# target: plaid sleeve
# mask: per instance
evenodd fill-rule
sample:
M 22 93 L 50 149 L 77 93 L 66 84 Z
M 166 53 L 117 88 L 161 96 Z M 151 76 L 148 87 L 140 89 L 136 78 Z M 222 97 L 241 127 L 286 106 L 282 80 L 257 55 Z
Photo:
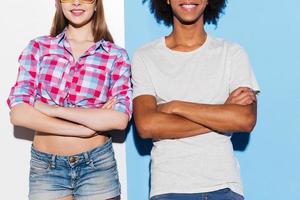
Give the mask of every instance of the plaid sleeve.
M 38 56 L 39 44 L 36 42 L 32 40 L 22 52 L 20 56 L 19 57 L 19 66 L 17 79 L 15 84 L 11 89 L 11 91 L 7 100 L 7 103 L 10 108 L 20 103 L 26 103 L 32 106 L 33 106 L 36 92 L 36 80 L 37 74 Z
M 130 79 L 131 73 L 131 67 L 128 55 L 126 51 L 124 50 L 121 55 L 117 59 L 114 64 L 114 66 L 112 69 L 110 82 L 110 86 L 108 95 L 109 99 L 113 97 L 117 99 L 117 102 L 114 109 L 121 112 L 127 113 L 130 118 L 131 118 L 132 112 L 132 94 L 131 77 Z

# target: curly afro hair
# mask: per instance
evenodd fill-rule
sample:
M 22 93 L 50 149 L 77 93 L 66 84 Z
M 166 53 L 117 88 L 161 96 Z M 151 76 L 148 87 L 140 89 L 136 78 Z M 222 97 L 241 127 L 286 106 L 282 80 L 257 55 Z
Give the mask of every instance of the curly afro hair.
M 173 25 L 173 15 L 170 4 L 167 4 L 167 0 L 143 0 L 143 3 L 149 1 L 150 5 L 150 9 L 151 13 L 155 16 L 157 22 L 159 23 L 163 22 L 166 26 L 170 26 Z M 227 0 L 208 0 L 208 4 L 204 12 L 204 23 L 207 24 L 212 24 L 217 25 L 218 19 L 220 18 L 220 14 L 222 14 L 226 6 Z

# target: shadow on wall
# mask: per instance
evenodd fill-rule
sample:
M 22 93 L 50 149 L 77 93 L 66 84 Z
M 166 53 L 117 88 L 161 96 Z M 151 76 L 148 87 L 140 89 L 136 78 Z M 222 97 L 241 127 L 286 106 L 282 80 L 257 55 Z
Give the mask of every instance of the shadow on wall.
M 30 129 L 24 128 L 25 127 L 14 126 L 14 136 L 15 138 L 24 140 L 33 141 L 34 135 L 34 131 Z
M 113 144 L 114 143 L 123 143 L 125 142 L 130 129 L 130 126 L 127 126 L 127 127 L 124 131 L 116 130 L 111 131 L 105 133 L 105 134 L 107 133 L 108 136 L 112 137 Z
M 152 143 L 152 139 L 142 139 L 138 134 L 138 132 L 134 123 L 132 119 L 132 123 L 131 124 L 133 128 L 133 136 L 135 145 L 138 152 L 140 156 L 146 156 L 150 155 L 151 150 L 153 145 Z
M 152 139 L 142 139 L 138 134 L 138 132 L 134 123 L 134 120 L 132 120 L 130 124 L 131 127 L 132 125 L 132 131 L 134 143 L 137 151 L 140 156 L 149 156 L 151 152 L 152 146 L 153 146 Z M 148 167 L 148 197 L 150 193 L 151 183 L 151 172 L 150 174 L 151 168 L 151 163 L 149 160 Z
M 250 133 L 234 133 L 231 138 L 231 141 L 233 145 L 233 149 L 236 151 L 245 151 L 249 143 L 250 137 Z
M 35 132 L 33 130 L 22 127 L 16 126 L 14 126 L 14 137 L 18 139 L 30 141 L 33 141 L 34 136 Z M 107 135 L 112 137 L 112 141 L 115 143 L 122 143 L 125 141 L 129 131 L 130 126 L 128 126 L 125 131 L 120 131 L 116 130 L 110 131 L 103 133 L 103 135 Z

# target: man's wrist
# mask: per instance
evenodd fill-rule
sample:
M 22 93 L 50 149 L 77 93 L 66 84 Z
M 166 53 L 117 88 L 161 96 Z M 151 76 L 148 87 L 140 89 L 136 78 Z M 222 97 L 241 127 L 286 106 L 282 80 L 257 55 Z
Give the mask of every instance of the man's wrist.
M 181 106 L 181 102 L 177 100 L 173 100 L 175 101 L 172 101 L 171 106 L 171 110 L 172 114 L 176 114 L 179 115 L 180 114 Z

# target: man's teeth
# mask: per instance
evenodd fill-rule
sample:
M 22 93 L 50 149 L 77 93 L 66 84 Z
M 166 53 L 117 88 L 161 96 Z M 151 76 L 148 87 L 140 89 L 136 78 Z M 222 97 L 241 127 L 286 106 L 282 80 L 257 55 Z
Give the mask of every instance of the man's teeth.
M 197 6 L 194 4 L 183 4 L 185 5 L 180 5 L 184 8 L 191 9 L 191 8 L 195 8 Z

